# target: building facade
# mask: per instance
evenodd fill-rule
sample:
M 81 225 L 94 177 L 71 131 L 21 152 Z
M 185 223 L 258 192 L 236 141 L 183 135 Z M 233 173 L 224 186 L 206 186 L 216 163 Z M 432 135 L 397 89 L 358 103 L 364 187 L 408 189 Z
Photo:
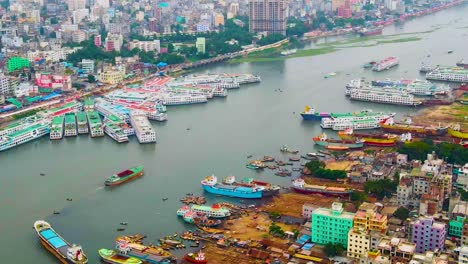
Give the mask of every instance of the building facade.
M 465 246 L 461 248 L 459 258 L 458 264 L 468 264 L 468 246 Z
M 1 76 L 0 74 L 0 95 L 5 95 L 10 93 L 9 77 L 2 74 Z
M 438 249 L 443 249 L 445 240 L 446 232 L 446 228 L 445 224 L 437 222 L 436 223 L 432 217 L 420 217 L 420 218 L 410 223 L 410 237 L 412 242 L 416 244 L 416 252 L 421 253 L 427 251 L 434 251 Z
M 95 65 L 95 64 L 94 60 L 84 59 L 82 59 L 81 66 L 82 69 L 84 73 L 90 74 L 94 73 Z
M 206 51 L 206 39 L 202 37 L 198 37 L 200 38 L 197 38 L 196 43 L 197 53 L 199 53 L 204 54 Z
M 280 34 L 285 35 L 286 31 L 286 24 L 287 2 L 284 0 L 249 0 L 249 28 L 250 32 L 266 32 L 269 34 Z
M 116 84 L 120 82 L 124 79 L 125 75 L 125 71 L 124 67 L 119 67 L 121 68 L 114 68 L 108 69 L 100 73 L 99 77 L 99 81 L 109 84 Z
M 143 51 L 147 52 L 151 51 L 155 51 L 158 53 L 159 53 L 161 48 L 160 45 L 160 40 L 146 41 L 133 40 L 133 41 L 129 43 L 129 50 L 134 50 L 132 49 L 137 48 Z
M 354 227 L 360 228 L 366 230 L 373 230 L 385 233 L 387 229 L 387 216 L 378 213 L 372 210 L 368 210 L 366 211 L 359 211 L 355 214 L 354 221 Z
M 331 208 L 318 208 L 312 212 L 312 242 L 323 245 L 329 243 L 337 243 L 341 245 L 346 249 L 348 242 L 348 234 L 353 225 L 354 213 L 346 212 L 344 211 L 342 203 L 334 202 Z

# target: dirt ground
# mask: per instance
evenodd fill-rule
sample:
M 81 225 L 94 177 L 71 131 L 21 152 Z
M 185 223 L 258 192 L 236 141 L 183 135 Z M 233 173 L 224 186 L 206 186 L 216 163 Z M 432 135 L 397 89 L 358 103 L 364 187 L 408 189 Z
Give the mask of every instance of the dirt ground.
M 427 108 L 421 111 L 416 115 L 412 118 L 413 122 L 419 124 L 432 125 L 436 125 L 439 123 L 447 125 L 459 123 L 463 131 L 464 130 L 468 130 L 468 112 L 468 106 L 459 103 L 455 103 L 448 106 L 436 106 Z
M 260 260 L 256 260 L 248 257 L 246 253 L 247 249 L 234 248 L 232 247 L 228 249 L 218 247 L 216 244 L 208 243 L 204 252 L 209 263 L 217 264 L 230 263 L 244 264 L 253 263 L 265 263 Z M 184 262 L 187 263 L 189 262 Z
M 343 170 L 347 171 L 351 169 L 353 165 L 358 164 L 360 163 L 357 161 L 331 161 L 326 163 L 326 169 L 337 170 Z
M 332 203 L 336 201 L 340 201 L 340 198 L 334 197 L 329 197 L 318 195 L 307 195 L 295 193 L 287 193 L 285 194 L 281 194 L 273 199 L 270 203 L 265 205 L 262 207 L 265 211 L 272 212 L 277 212 L 283 215 L 295 217 L 302 217 L 302 207 L 304 203 L 316 205 L 318 207 L 330 207 Z

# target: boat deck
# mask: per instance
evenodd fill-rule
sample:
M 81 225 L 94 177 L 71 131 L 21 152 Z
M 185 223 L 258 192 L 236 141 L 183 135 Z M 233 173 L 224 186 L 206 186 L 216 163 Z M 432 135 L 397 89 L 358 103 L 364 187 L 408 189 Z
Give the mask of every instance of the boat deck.
M 66 256 L 69 246 L 66 242 L 53 231 L 51 229 L 47 229 L 40 232 L 41 237 L 45 239 L 50 245 L 52 245 L 55 250 L 59 251 L 62 256 Z

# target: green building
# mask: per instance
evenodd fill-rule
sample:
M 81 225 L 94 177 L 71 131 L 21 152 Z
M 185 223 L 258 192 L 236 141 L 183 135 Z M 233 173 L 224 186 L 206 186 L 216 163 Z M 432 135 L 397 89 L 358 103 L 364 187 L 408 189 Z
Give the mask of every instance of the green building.
M 462 231 L 465 220 L 465 217 L 459 216 L 457 216 L 456 219 L 451 219 L 453 220 L 449 221 L 449 226 L 448 235 L 451 237 L 456 237 L 461 238 L 462 234 Z
M 353 227 L 353 223 L 354 213 L 346 212 L 344 211 L 342 203 L 334 202 L 331 208 L 318 208 L 312 212 L 312 242 L 323 245 L 330 243 L 339 244 L 347 249 L 348 235 L 349 230 Z
M 8 60 L 7 64 L 7 68 L 8 72 L 12 72 L 16 70 L 19 70 L 25 67 L 29 67 L 30 65 L 29 60 L 25 58 L 19 57 L 12 57 Z
M 206 39 L 203 37 L 199 37 L 198 39 L 197 37 L 196 43 L 197 53 L 204 54 L 206 51 Z

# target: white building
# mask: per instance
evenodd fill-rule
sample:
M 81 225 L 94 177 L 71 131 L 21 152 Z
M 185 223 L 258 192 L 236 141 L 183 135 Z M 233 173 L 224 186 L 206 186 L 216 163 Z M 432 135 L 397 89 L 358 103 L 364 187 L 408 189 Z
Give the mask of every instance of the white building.
M 464 188 L 462 189 L 467 190 L 468 188 L 468 163 L 466 163 L 463 167 L 459 169 L 459 171 L 457 181 L 456 183 L 459 188 Z
M 133 41 L 128 44 L 129 50 L 134 50 L 132 49 L 137 48 L 139 49 L 146 52 L 151 51 L 156 51 L 158 54 L 160 51 L 160 40 L 146 41 L 133 40 Z
M 62 24 L 61 27 L 62 31 L 67 32 L 72 32 L 78 30 L 78 25 L 76 24 Z
M 460 251 L 459 260 L 458 259 L 458 264 L 468 264 L 468 246 L 463 246 Z
M 109 0 L 96 0 L 95 2 L 95 6 L 99 6 L 103 8 L 109 8 L 110 6 Z
M 86 40 L 86 34 L 85 32 L 81 30 L 77 30 L 72 33 L 72 41 L 76 43 L 79 43 Z
M 11 92 L 10 90 L 9 77 L 2 74 L 0 76 L 0 94 L 5 95 L 5 94 L 9 94 Z
M 13 91 L 14 96 L 17 97 L 29 96 L 29 95 L 34 89 L 33 85 L 27 82 L 23 82 L 19 84 Z
M 75 24 L 78 24 L 84 19 L 89 16 L 89 10 L 87 9 L 78 9 L 72 12 L 73 23 Z
M 94 73 L 95 65 L 95 64 L 94 60 L 84 59 L 83 59 L 81 63 L 81 67 L 84 72 L 90 74 Z
M 364 229 L 353 228 L 349 230 L 348 234 L 347 257 L 352 258 L 359 259 L 363 256 L 366 255 L 370 248 L 370 238 L 369 231 L 368 231 Z
M 72 11 L 80 9 L 85 9 L 86 7 L 86 0 L 68 0 L 66 1 L 68 8 L 69 9 L 67 10 Z

